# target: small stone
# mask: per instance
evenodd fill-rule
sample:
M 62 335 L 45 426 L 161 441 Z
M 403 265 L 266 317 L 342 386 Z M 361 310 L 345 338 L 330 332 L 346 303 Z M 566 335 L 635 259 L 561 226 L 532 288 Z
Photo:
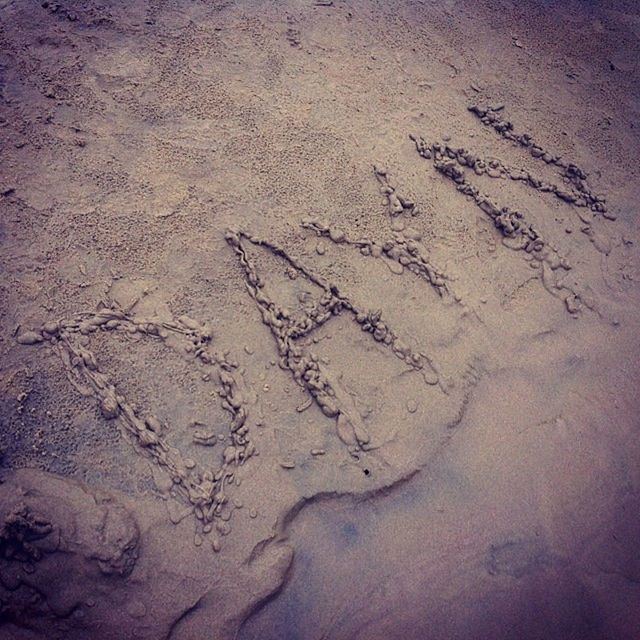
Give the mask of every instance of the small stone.
M 581 308 L 580 299 L 576 296 L 572 294 L 568 296 L 565 300 L 565 305 L 569 313 L 573 314 L 577 314 Z
M 145 616 L 147 612 L 147 609 L 143 602 L 139 600 L 130 600 L 126 606 L 127 613 L 134 618 L 140 618 Z
M 322 242 L 318 242 L 316 246 L 316 252 L 320 255 L 324 255 L 326 251 L 326 247 L 324 243 Z
M 407 411 L 412 414 L 416 412 L 418 407 L 416 402 L 413 400 L 408 400 L 406 404 Z
M 101 413 L 105 419 L 112 419 L 116 418 L 119 414 L 120 409 L 118 404 L 115 398 L 110 396 L 102 399 L 100 403 L 100 409 Z
M 438 375 L 433 371 L 424 371 L 423 374 L 424 379 L 427 384 L 431 385 L 435 385 L 438 383 L 439 379 Z
M 220 534 L 224 536 L 228 535 L 231 531 L 231 527 L 230 526 L 227 522 L 223 521 L 218 521 L 216 525 L 216 528 Z
M 43 330 L 48 333 L 51 334 L 55 334 L 59 331 L 59 326 L 58 322 L 54 321 L 48 321 L 50 322 L 46 322 L 43 326 Z
M 17 343 L 24 345 L 32 345 L 40 343 L 43 341 L 43 337 L 39 332 L 31 331 L 27 331 L 17 336 Z

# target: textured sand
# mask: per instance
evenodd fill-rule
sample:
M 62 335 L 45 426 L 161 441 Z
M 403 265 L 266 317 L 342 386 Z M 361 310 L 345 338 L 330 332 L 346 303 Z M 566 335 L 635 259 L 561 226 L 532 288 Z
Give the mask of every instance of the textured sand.
M 313 2 L 1 2 L 0 362 L 0 639 L 407 639 L 635 639 L 640 637 L 639 403 L 638 170 L 640 94 L 640 11 L 634 2 Z

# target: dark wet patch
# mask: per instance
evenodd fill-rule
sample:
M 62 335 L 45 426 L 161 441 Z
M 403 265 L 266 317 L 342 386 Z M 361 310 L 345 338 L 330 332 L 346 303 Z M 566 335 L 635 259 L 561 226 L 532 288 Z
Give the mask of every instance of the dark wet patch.
M 359 535 L 358 530 L 354 523 L 349 522 L 342 525 L 342 534 L 343 538 L 348 545 L 355 542 Z
M 543 544 L 536 540 L 523 540 L 521 541 L 511 541 L 497 545 L 490 545 L 487 556 L 486 563 L 487 571 L 492 575 L 507 575 L 518 578 L 535 573 L 551 565 L 551 558 Z

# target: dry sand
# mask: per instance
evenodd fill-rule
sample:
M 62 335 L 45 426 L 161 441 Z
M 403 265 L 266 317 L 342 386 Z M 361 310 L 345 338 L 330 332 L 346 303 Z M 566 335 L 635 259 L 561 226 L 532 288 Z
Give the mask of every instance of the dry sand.
M 640 9 L 635 2 L 443 0 L 405 2 L 59 1 L 2 0 L 0 403 L 0 639 L 198 640 L 603 639 L 640 639 L 639 241 Z

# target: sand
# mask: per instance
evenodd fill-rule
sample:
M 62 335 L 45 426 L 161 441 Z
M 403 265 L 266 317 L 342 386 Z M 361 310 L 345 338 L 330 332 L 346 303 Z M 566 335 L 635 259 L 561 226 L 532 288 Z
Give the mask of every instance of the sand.
M 637 391 L 640 357 L 638 226 L 640 9 L 631 1 L 549 3 L 541 1 L 293 2 L 37 2 L 0 1 L 2 73 L 0 206 L 0 639 L 234 639 L 629 639 L 640 638 L 640 450 Z

